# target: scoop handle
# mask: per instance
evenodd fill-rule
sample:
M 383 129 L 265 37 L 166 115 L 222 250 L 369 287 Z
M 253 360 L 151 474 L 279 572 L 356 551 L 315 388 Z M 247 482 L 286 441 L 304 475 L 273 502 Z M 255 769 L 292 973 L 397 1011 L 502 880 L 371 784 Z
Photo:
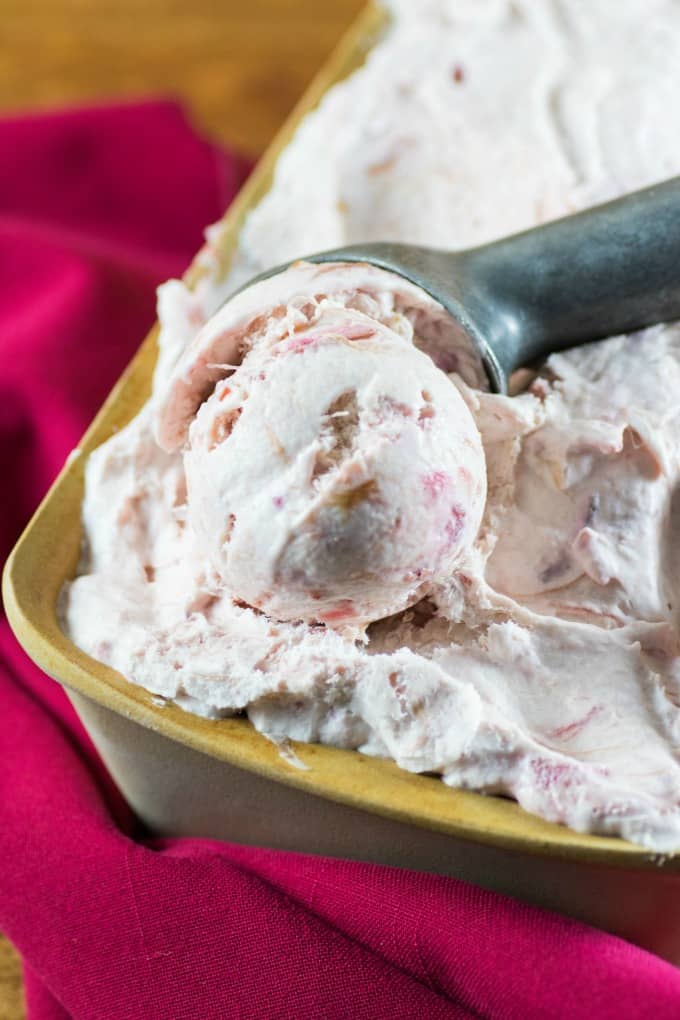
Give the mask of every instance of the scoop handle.
M 628 332 L 648 325 L 680 318 L 680 178 L 675 178 L 608 203 L 465 253 L 465 272 L 482 302 L 484 322 L 479 324 L 504 374 L 508 376 L 514 368 L 581 342 Z

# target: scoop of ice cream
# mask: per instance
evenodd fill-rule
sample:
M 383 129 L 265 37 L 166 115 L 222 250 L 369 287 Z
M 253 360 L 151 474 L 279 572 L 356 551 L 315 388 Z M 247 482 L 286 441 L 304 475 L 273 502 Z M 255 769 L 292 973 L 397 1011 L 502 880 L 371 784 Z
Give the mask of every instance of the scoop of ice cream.
M 405 337 L 360 311 L 326 305 L 311 323 L 275 342 L 255 344 L 235 371 L 217 384 L 192 421 L 185 453 L 189 518 L 201 545 L 228 591 L 280 620 L 304 620 L 342 626 L 360 626 L 405 608 L 422 596 L 434 579 L 451 571 L 475 539 L 485 504 L 486 474 L 481 440 L 470 411 L 453 382 Z

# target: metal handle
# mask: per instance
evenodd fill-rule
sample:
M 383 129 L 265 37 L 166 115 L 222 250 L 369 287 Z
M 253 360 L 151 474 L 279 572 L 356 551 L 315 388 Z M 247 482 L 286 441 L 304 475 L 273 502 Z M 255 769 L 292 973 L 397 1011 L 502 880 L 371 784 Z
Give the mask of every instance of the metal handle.
M 676 178 L 606 204 L 463 254 L 463 269 L 470 292 L 474 292 L 477 324 L 506 375 L 518 366 L 580 342 L 627 332 L 655 323 L 680 318 L 680 178 Z

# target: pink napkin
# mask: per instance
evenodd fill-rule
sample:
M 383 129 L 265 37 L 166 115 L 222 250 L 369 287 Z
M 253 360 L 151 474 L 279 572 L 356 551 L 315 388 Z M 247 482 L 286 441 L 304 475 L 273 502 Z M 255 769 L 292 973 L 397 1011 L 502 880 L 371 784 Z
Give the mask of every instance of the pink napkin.
M 236 1018 L 296 1020 L 394 1020 L 410 1018 L 649 1018 L 680 1017 L 680 971 L 621 940 L 458 881 L 410 872 L 198 840 L 146 839 L 118 795 L 60 689 L 27 660 L 2 620 L 0 627 L 0 925 L 23 954 L 31 1020 L 222 1020 Z M 201 242 L 201 228 L 218 217 L 245 177 L 245 164 L 198 139 L 174 104 L 146 103 L 0 122 L 0 463 L 3 496 L 0 506 L 0 554 L 4 554 L 154 318 L 154 284 L 181 271 Z

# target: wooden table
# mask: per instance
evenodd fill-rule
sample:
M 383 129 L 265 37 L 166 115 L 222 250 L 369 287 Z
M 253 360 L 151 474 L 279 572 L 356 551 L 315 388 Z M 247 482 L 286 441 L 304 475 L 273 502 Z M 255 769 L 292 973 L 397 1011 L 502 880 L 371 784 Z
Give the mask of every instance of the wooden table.
M 342 33 L 363 6 L 363 0 L 117 0 L 0 0 L 0 114 L 119 96 L 174 94 L 185 102 L 200 130 L 255 156 L 261 152 Z M 7 941 L 0 936 L 0 1020 L 19 1020 L 25 1016 L 18 959 Z

